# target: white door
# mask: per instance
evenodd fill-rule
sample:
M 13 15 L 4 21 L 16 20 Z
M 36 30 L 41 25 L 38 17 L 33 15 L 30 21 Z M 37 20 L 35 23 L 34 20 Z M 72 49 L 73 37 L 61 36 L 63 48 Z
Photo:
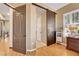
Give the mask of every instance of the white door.
M 38 16 L 37 21 L 37 40 L 40 41 L 41 41 L 41 16 Z

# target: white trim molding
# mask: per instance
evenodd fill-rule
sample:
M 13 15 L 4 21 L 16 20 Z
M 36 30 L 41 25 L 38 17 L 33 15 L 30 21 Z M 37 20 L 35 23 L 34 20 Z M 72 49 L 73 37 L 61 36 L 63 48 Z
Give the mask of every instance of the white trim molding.
M 26 50 L 26 52 L 31 52 L 36 51 L 36 49 L 32 49 L 30 50 Z

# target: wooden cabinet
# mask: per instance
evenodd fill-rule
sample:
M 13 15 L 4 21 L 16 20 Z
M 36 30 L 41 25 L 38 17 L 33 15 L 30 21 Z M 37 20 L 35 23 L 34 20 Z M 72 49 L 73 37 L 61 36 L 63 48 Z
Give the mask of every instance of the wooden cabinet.
M 67 49 L 73 50 L 79 52 L 79 38 L 77 38 L 67 37 Z

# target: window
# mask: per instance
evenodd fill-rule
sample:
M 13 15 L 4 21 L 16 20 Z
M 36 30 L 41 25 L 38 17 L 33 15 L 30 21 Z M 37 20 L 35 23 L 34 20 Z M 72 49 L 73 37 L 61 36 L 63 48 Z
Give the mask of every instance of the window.
M 69 24 L 70 24 L 70 15 L 69 14 L 65 16 L 65 26 Z
M 76 13 L 72 13 L 72 23 L 79 23 L 79 12 L 74 12 Z
M 73 25 L 71 24 L 78 25 L 79 27 L 79 10 L 75 10 L 70 12 L 69 12 L 63 15 L 63 20 L 64 18 L 63 25 L 63 31 L 64 37 L 68 36 L 69 33 L 70 35 L 69 25 Z M 65 34 L 66 34 L 66 35 L 65 36 Z

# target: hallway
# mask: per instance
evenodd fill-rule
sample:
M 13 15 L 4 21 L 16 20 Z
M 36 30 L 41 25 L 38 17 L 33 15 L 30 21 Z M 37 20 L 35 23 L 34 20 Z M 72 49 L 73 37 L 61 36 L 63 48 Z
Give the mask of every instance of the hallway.
M 30 52 L 26 54 L 22 54 L 18 52 L 16 52 L 11 49 L 9 49 L 8 45 L 9 47 L 8 42 L 8 41 L 1 40 L 0 43 L 0 55 L 3 56 L 79 56 L 79 53 L 69 50 L 68 50 L 63 46 L 58 44 L 54 44 L 47 47 L 44 47 L 40 48 L 33 52 Z

